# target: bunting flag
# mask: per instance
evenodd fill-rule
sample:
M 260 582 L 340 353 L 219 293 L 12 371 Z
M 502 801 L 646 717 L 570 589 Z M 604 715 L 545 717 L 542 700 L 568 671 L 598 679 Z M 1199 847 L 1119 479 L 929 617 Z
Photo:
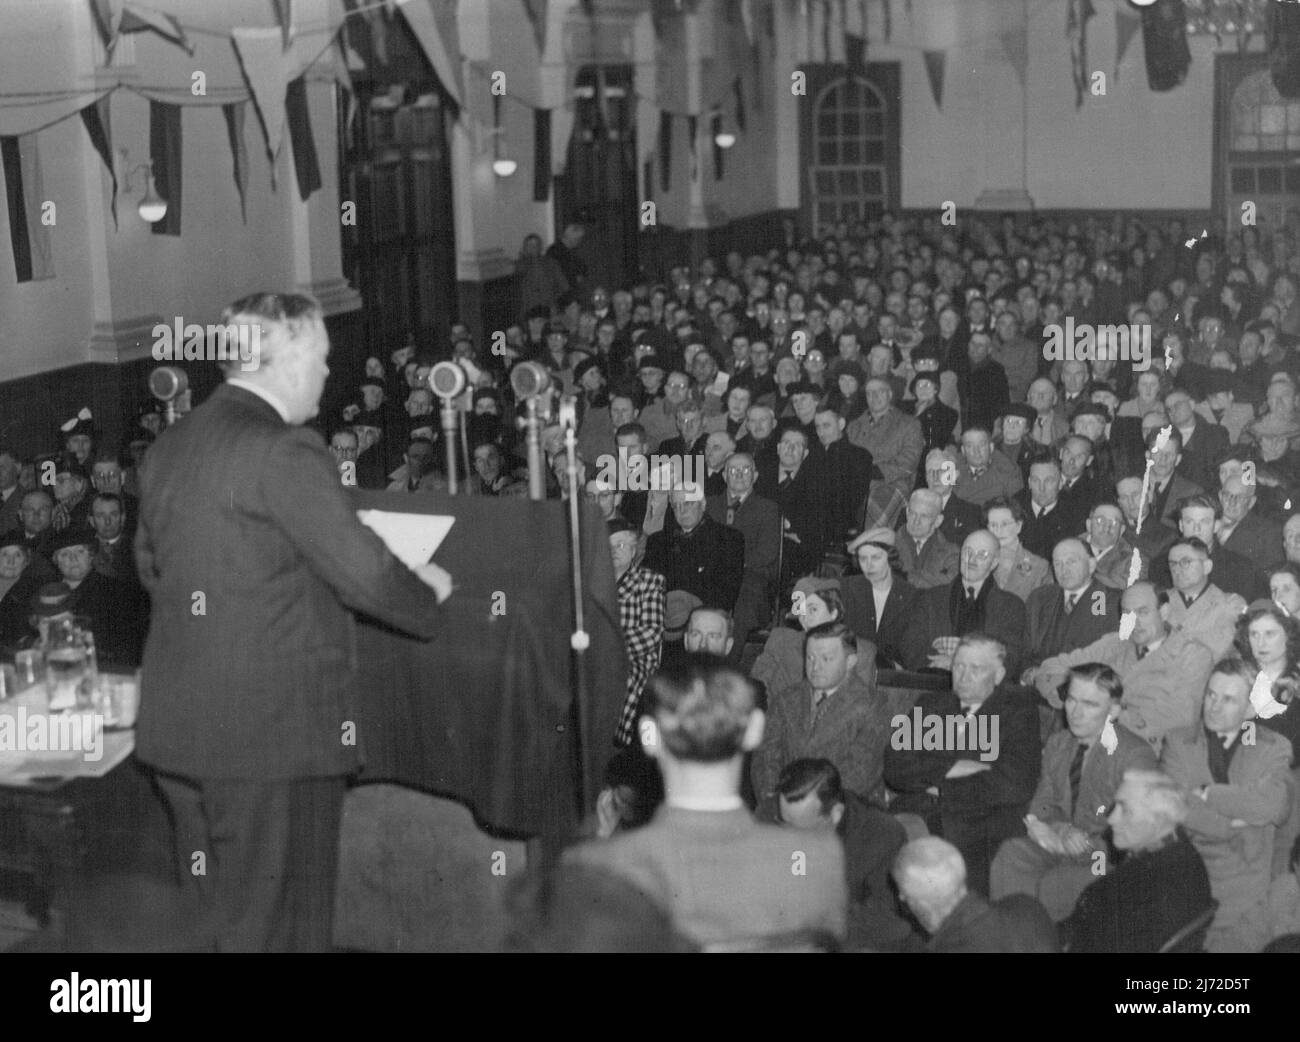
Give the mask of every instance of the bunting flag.
M 660 169 L 659 186 L 662 191 L 669 191 L 671 184 L 671 161 L 673 126 L 673 120 L 671 114 L 667 112 L 661 112 L 658 139 L 658 154 Z
M 883 16 L 883 30 L 885 41 L 889 42 L 892 35 L 892 7 L 891 0 L 882 0 Z
M 272 0 L 272 5 L 274 9 L 278 23 L 280 24 L 283 36 L 283 46 L 287 50 L 291 44 L 293 35 L 292 18 L 292 0 Z
M 946 59 L 946 50 L 924 50 L 922 54 L 931 90 L 936 106 L 941 109 L 943 100 Z
M 865 58 L 867 41 L 865 37 L 856 34 L 846 33 L 845 38 L 845 55 L 846 63 L 850 69 L 856 72 L 862 72 L 865 68 Z
M 321 188 L 323 183 L 312 131 L 304 77 L 300 76 L 289 83 L 285 99 L 286 120 L 288 125 L 297 182 L 301 200 L 306 201 L 312 193 Z
M 717 136 L 722 132 L 723 124 L 721 113 L 715 113 L 711 119 L 711 125 L 710 138 L 712 145 L 715 181 L 724 178 L 724 156 L 725 150 L 716 143 Z
M 10 235 L 17 281 L 22 282 L 54 277 L 51 240 L 48 227 L 42 220 L 45 197 L 39 150 L 38 136 L 35 132 L 27 135 L 0 138 L 0 164 L 3 168 L 10 224 Z
M 548 0 L 522 0 L 527 15 L 531 23 L 539 54 L 544 56 L 546 48 L 548 7 Z
M 1125 4 L 1121 3 L 1116 5 L 1115 16 L 1116 50 L 1115 61 L 1115 80 L 1118 81 L 1120 66 L 1133 37 L 1139 30 L 1141 26 L 1141 18 Z
M 124 0 L 92 0 L 92 10 L 107 52 L 111 55 L 119 35 L 123 13 L 123 6 Z
M 110 95 L 105 94 L 99 101 L 82 109 L 80 115 L 93 146 L 108 170 L 112 184 L 112 193 L 110 199 L 110 208 L 115 229 L 118 229 L 117 203 L 118 185 L 111 144 Z
M 554 177 L 562 176 L 567 166 L 568 151 L 573 132 L 575 120 L 575 109 L 571 104 L 561 106 L 552 110 L 551 133 L 551 169 Z
M 398 8 L 416 37 L 443 87 L 458 108 L 463 105 L 464 90 L 461 66 L 461 55 L 456 24 L 456 6 L 454 0 L 409 0 Z
M 828 63 L 831 59 L 831 26 L 832 16 L 830 0 L 821 0 L 819 7 L 821 14 L 822 61 Z
M 735 119 L 738 130 L 743 133 L 747 128 L 747 117 L 744 99 L 742 77 L 738 75 L 733 82 L 733 89 L 735 100 Z
M 551 158 L 551 109 L 535 109 L 534 114 L 534 188 L 533 197 L 535 202 L 546 202 L 550 194 L 552 165 Z
M 1087 66 L 1087 22 L 1096 14 L 1092 0 L 1068 0 L 1066 34 L 1070 44 L 1072 78 L 1076 94 L 1076 109 L 1082 106 L 1087 90 L 1089 76 Z
M 249 179 L 249 158 L 244 131 L 248 102 L 245 101 L 223 105 L 222 110 L 226 122 L 228 137 L 232 158 L 232 173 L 240 201 L 242 220 L 247 224 L 246 201 Z
M 756 26 L 754 16 L 754 0 L 740 0 L 740 14 L 746 38 L 751 47 L 757 44 Z
M 637 159 L 639 168 L 643 168 L 652 162 L 655 149 L 655 132 L 659 108 L 651 98 L 643 97 L 638 93 L 636 104 L 636 124 L 638 152 Z M 646 181 L 643 198 L 649 198 L 651 193 L 650 182 Z
M 1186 28 L 1186 11 L 1182 1 L 1161 0 L 1161 2 L 1142 9 L 1141 16 L 1148 85 L 1152 91 L 1161 92 L 1173 89 L 1183 82 L 1190 67 L 1191 57 Z
M 359 13 L 365 21 L 370 41 L 370 50 L 379 64 L 386 66 L 389 62 L 388 45 L 388 28 L 387 19 L 382 11 L 367 0 L 345 0 L 348 13 Z
M 281 30 L 273 28 L 249 28 L 237 27 L 232 29 L 231 35 L 248 87 L 257 110 L 262 128 L 270 166 L 273 189 L 276 184 L 276 159 L 281 143 L 285 118 L 284 102 L 289 81 L 290 55 L 283 50 Z
M 154 182 L 157 192 L 167 203 L 167 211 L 164 217 L 152 224 L 152 233 L 179 236 L 181 231 L 183 155 L 182 142 L 182 106 L 150 100 L 150 152 Z
M 119 31 L 125 33 L 152 30 L 167 39 L 172 40 L 193 56 L 195 48 L 186 35 L 179 21 L 171 15 L 159 12 L 151 8 L 126 1 L 120 20 Z
M 999 39 L 1008 61 L 1011 64 L 1021 88 L 1025 87 L 1028 60 L 1027 37 L 1026 27 L 1022 25 L 1014 29 L 999 34 Z
M 689 152 L 690 158 L 690 181 L 695 181 L 699 179 L 700 172 L 698 158 L 698 132 L 699 116 L 692 115 L 687 118 Z

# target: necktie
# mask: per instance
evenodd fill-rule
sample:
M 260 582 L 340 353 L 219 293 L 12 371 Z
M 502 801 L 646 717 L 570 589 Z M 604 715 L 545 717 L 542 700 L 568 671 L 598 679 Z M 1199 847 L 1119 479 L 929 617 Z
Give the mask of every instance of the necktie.
M 1071 815 L 1074 815 L 1078 802 L 1083 763 L 1088 747 L 1081 743 L 1077 747 L 1071 762 L 1068 775 L 1071 797 Z
M 1182 595 L 1183 601 L 1184 599 L 1185 607 L 1190 608 L 1194 602 L 1196 598 L 1186 595 Z
M 1139 646 L 1137 649 L 1137 658 L 1140 660 L 1146 657 L 1150 650 L 1148 646 Z
M 793 479 L 789 471 L 783 471 L 779 483 L 782 488 Z
M 974 602 L 976 598 L 976 590 L 974 587 L 966 586 L 966 597 L 969 602 Z
M 985 468 L 971 468 L 971 473 L 972 479 L 977 480 L 980 478 L 985 471 Z
M 1078 601 L 1080 595 L 1076 593 L 1077 594 L 1067 594 L 1065 598 L 1065 612 L 1068 614 L 1072 613 Z
M 741 502 L 739 499 L 734 498 L 729 500 L 727 513 L 726 517 L 728 526 L 734 525 L 735 517 L 736 512 Z
M 819 689 L 814 691 L 814 704 L 812 718 L 812 726 L 815 726 L 819 719 L 829 691 Z

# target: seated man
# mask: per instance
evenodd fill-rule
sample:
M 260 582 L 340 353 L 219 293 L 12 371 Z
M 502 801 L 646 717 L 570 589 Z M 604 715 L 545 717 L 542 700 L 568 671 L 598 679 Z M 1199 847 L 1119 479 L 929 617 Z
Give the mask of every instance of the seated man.
M 1124 774 L 1109 816 L 1113 845 L 1119 854 L 1083 892 L 1071 915 L 1058 925 L 1062 941 L 1071 953 L 1154 953 L 1212 903 L 1211 887 L 1204 863 L 1181 826 L 1189 811 L 1182 792 L 1168 776 L 1158 771 L 1131 769 Z
M 956 468 L 959 457 L 955 450 L 950 447 L 945 449 L 933 449 L 927 455 L 925 461 L 925 475 L 926 487 L 940 497 L 940 511 L 943 516 L 938 530 L 952 546 L 959 546 L 970 532 L 982 527 L 982 513 L 979 507 L 953 494 L 956 478 Z
M 1059 951 L 1054 928 L 1043 909 L 1025 895 L 1014 895 L 993 906 L 967 889 L 966 867 L 959 849 L 937 837 L 922 837 L 906 843 L 896 860 L 893 873 L 901 898 L 930 937 L 922 950 L 946 953 L 1000 953 L 1007 952 L 1046 953 Z
M 1168 596 L 1148 582 L 1138 582 L 1124 591 L 1121 600 L 1122 611 L 1133 619 L 1127 638 L 1120 635 L 1123 631 L 1107 634 L 1083 648 L 1046 659 L 1033 673 L 1032 681 L 1051 708 L 1061 709 L 1059 689 L 1072 667 L 1094 662 L 1108 665 L 1120 676 L 1125 696 L 1118 722 L 1157 747 L 1167 732 L 1188 725 L 1199 716 L 1201 695 L 1213 661 L 1210 650 L 1193 637 L 1172 631 L 1168 621 Z
M 446 491 L 446 483 L 435 469 L 435 447 L 431 439 L 423 437 L 412 437 L 403 455 L 403 464 L 391 474 L 387 491 L 400 492 L 420 492 L 433 490 Z
M 844 854 L 839 840 L 829 833 L 798 832 L 758 823 L 745 808 L 739 789 L 744 756 L 763 741 L 764 714 L 757 708 L 754 684 L 714 656 L 689 656 L 678 670 L 662 671 L 651 680 L 651 710 L 638 729 L 644 749 L 660 764 L 666 799 L 648 824 L 610 839 L 582 844 L 565 854 L 574 861 L 604 867 L 624 877 L 669 910 L 676 931 L 701 944 L 773 937 L 802 931 L 825 933 L 838 940 L 846 936 L 846 896 Z M 790 871 L 797 858 L 805 871 L 801 876 Z
M 858 796 L 843 789 L 839 773 L 829 760 L 805 758 L 793 761 L 783 768 L 777 783 L 780 823 L 799 829 L 834 831 L 844 845 L 848 890 L 848 947 L 893 950 L 905 941 L 912 930 L 898 914 L 889 878 L 893 862 L 906 840 L 906 832 L 894 817 Z
M 1094 506 L 1089 516 L 1082 541 L 1095 563 L 1095 576 L 1098 582 L 1114 590 L 1122 590 L 1129 585 L 1131 579 L 1144 579 L 1148 577 L 1150 561 L 1147 556 L 1137 550 L 1137 572 L 1134 576 L 1134 547 L 1124 536 L 1126 525 L 1124 513 L 1116 503 L 1102 502 Z
M 990 863 L 1004 840 L 1021 835 L 1022 821 L 1040 774 L 1041 756 L 1037 710 L 1032 693 L 1006 683 L 1006 647 L 986 634 L 972 633 L 963 637 L 952 660 L 953 690 L 921 693 L 910 716 L 896 715 L 891 722 L 890 748 L 885 753 L 885 783 L 899 796 L 889 805 L 892 813 L 909 812 L 923 816 L 930 831 L 949 840 L 960 849 L 971 874 L 972 887 L 981 894 L 987 893 Z
M 712 520 L 740 532 L 744 540 L 744 562 L 743 577 L 735 608 L 737 643 L 742 651 L 748 633 L 770 622 L 774 589 L 777 580 L 782 538 L 781 517 L 777 505 L 754 490 L 757 472 L 752 456 L 737 452 L 728 459 L 725 468 L 726 494 L 707 498 L 707 511 Z
M 830 760 L 836 767 L 846 789 L 880 805 L 884 806 L 883 765 L 889 727 L 888 704 L 869 688 L 856 669 L 858 664 L 857 637 L 843 622 L 827 622 L 808 631 L 805 637 L 805 680 L 781 692 L 770 692 L 764 740 L 753 756 L 752 773 L 755 793 L 765 814 L 774 813 L 777 784 L 782 768 L 795 759 L 814 757 Z
M 989 532 L 980 528 L 967 536 L 961 551 L 960 574 L 948 585 L 921 591 L 917 597 L 903 641 L 904 660 L 908 669 L 949 669 L 957 639 L 970 632 L 981 631 L 1001 642 L 1006 650 L 1006 666 L 1018 677 L 1025 631 L 1025 603 L 1019 597 L 998 588 L 992 574 L 999 561 L 999 541 Z
M 1205 941 L 1210 952 L 1257 952 L 1269 939 L 1267 897 L 1272 871 L 1273 846 L 1278 826 L 1286 822 L 1291 808 L 1290 742 L 1275 731 L 1256 725 L 1250 695 L 1256 672 L 1240 659 L 1230 658 L 1219 662 L 1211 672 L 1204 696 L 1203 724 L 1172 732 L 1166 739 L 1161 765 L 1183 792 L 1189 809 L 1186 827 L 1208 870 L 1213 895 L 1220 905 Z
M 1171 546 L 1167 555 L 1173 586 L 1169 600 L 1168 620 L 1172 628 L 1198 640 L 1208 647 L 1216 660 L 1226 654 L 1233 642 L 1238 618 L 1246 609 L 1246 603 L 1239 595 L 1225 593 L 1210 581 L 1214 565 L 1207 546 L 1195 536 L 1178 538 Z
M 935 492 L 928 489 L 918 489 L 912 493 L 907 506 L 905 527 L 897 536 L 898 556 L 908 582 L 918 590 L 950 584 L 959 572 L 960 550 L 945 538 L 940 531 L 944 518 L 941 497 Z
M 1052 552 L 1052 565 L 1056 583 L 1033 590 L 1026 603 L 1026 669 L 1030 670 L 1047 658 L 1085 646 L 1107 633 L 1117 631 L 1119 624 L 1119 594 L 1100 583 L 1095 574 L 1096 561 L 1078 539 L 1061 539 Z
M 642 567 L 664 574 L 668 593 L 679 590 L 696 595 L 704 606 L 733 610 L 742 585 L 744 566 L 744 538 L 741 533 L 715 521 L 707 515 L 702 486 L 686 482 L 682 488 L 672 490 L 667 497 L 678 527 L 671 532 L 666 528 L 649 536 Z
M 1157 760 L 1149 745 L 1115 721 L 1120 713 L 1123 689 L 1117 674 L 1105 665 L 1091 664 L 1071 668 L 1065 700 L 1067 729 L 1054 733 L 1044 748 L 1042 773 L 1026 819 L 1028 837 L 1007 840 L 998 852 L 992 865 L 990 893 L 994 900 L 1012 893 L 1025 893 L 1037 898 L 1055 922 L 1065 918 L 1094 878 L 1094 853 L 1106 851 L 1107 812 L 1126 770 L 1155 768 Z
M 957 464 L 954 494 L 962 499 L 980 506 L 997 497 L 1013 497 L 1024 488 L 1024 482 L 1018 465 L 993 448 L 990 432 L 987 428 L 977 425 L 967 427 L 961 437 L 961 459 Z

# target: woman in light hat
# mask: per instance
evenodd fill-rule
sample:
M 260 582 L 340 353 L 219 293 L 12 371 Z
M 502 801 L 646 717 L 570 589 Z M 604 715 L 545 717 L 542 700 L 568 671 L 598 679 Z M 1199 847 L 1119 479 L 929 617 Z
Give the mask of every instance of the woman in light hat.
M 841 583 L 845 622 L 861 638 L 875 642 L 883 661 L 900 662 L 908 619 L 918 591 L 903 578 L 894 531 L 883 526 L 865 530 L 849 543 L 847 548 L 860 573 L 846 576 Z

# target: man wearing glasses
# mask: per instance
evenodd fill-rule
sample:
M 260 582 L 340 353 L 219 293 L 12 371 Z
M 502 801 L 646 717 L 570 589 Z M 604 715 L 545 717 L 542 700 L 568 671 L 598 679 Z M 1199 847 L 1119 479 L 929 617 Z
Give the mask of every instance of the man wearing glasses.
M 1098 582 L 1111 589 L 1123 590 L 1133 581 L 1147 578 L 1151 560 L 1138 550 L 1138 569 L 1136 575 L 1132 572 L 1135 548 L 1125 537 L 1125 521 L 1123 511 L 1116 503 L 1104 502 L 1094 506 L 1089 516 L 1082 541 L 1095 562 L 1094 576 Z
M 1228 477 L 1219 490 L 1219 499 L 1223 515 L 1216 526 L 1216 537 L 1223 548 L 1243 557 L 1258 569 L 1268 568 L 1277 558 L 1277 548 L 1282 539 L 1281 527 L 1276 522 L 1262 517 L 1256 507 L 1258 485 L 1252 480 L 1249 484 L 1245 480 L 1246 475 L 1254 478 L 1253 471 Z
M 1173 587 L 1170 597 L 1168 620 L 1173 627 L 1200 641 L 1210 648 L 1217 662 L 1232 645 L 1237 618 L 1246 610 L 1246 602 L 1237 594 L 1224 592 L 1210 581 L 1214 563 L 1205 544 L 1195 537 L 1186 537 L 1172 544 L 1168 555 Z
M 749 632 L 766 624 L 771 614 L 773 586 L 777 578 L 782 533 L 780 513 L 774 502 L 754 492 L 756 469 L 753 458 L 745 453 L 733 453 L 724 466 L 727 489 L 725 494 L 708 497 L 708 513 L 715 521 L 739 531 L 744 538 L 744 568 L 740 592 L 735 603 L 734 623 L 736 646 L 742 651 Z

